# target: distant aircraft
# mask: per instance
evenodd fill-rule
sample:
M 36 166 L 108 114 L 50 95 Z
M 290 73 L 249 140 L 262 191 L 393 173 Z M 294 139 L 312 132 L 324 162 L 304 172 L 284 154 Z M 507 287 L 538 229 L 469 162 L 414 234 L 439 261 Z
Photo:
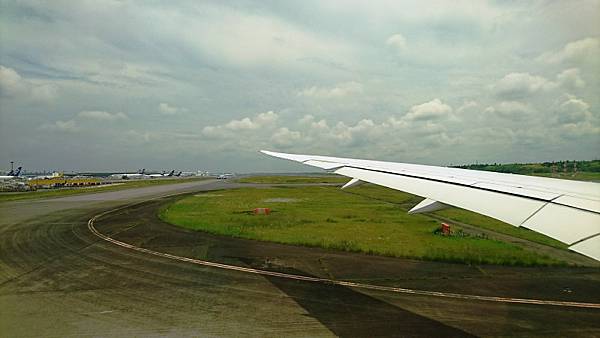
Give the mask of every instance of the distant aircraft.
M 518 227 L 524 227 L 551 237 L 569 245 L 569 249 L 600 261 L 600 183 L 573 181 L 551 178 L 422 165 L 311 155 L 288 154 L 261 150 L 264 154 L 290 160 L 317 167 L 352 178 L 342 189 L 366 182 L 388 187 L 424 197 L 426 198 L 409 211 L 409 213 L 431 212 L 450 206 L 455 206 L 476 212 L 502 221 Z
M 127 179 L 140 179 L 146 176 L 145 173 L 145 168 L 143 169 L 137 171 L 139 172 L 135 173 L 128 173 L 116 174 L 112 174 L 108 177 L 114 178 Z
M 146 177 L 153 178 L 157 178 L 164 177 L 165 175 L 165 171 L 161 172 L 163 173 L 153 174 L 146 175 L 148 176 Z
M 173 170 L 167 174 L 164 170 L 162 173 L 157 174 L 153 174 L 147 175 L 147 177 L 152 178 L 170 177 L 174 176 L 174 174 L 175 170 Z
M 7 173 L 7 175 L 0 175 L 0 180 L 9 180 L 18 178 L 22 169 L 22 167 L 18 167 L 16 171 L 12 170 Z
M 217 179 L 227 179 L 233 177 L 234 175 L 230 173 L 224 173 L 226 174 L 221 174 L 217 176 Z

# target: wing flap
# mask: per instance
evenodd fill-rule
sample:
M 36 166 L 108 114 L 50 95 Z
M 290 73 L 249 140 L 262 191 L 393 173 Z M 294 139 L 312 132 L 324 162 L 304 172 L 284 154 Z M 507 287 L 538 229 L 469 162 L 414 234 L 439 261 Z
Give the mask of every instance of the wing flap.
M 600 261 L 600 235 L 587 239 L 569 247 L 569 249 L 582 254 L 593 258 Z
M 600 213 L 600 201 L 592 199 L 566 195 L 563 195 L 553 201 L 554 203 L 564 205 L 589 211 L 597 213 Z
M 541 209 L 523 223 L 522 226 L 535 231 L 556 239 L 568 244 L 572 244 L 583 239 L 600 233 L 600 215 L 595 213 L 566 206 L 548 203 Z

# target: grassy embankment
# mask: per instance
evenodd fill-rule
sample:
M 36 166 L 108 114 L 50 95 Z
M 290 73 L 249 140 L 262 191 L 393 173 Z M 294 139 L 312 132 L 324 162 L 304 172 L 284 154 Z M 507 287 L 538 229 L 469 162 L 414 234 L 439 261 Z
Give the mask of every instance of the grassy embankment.
M 312 246 L 373 254 L 452 262 L 518 265 L 550 265 L 563 263 L 511 244 L 485 238 L 473 237 L 446 237 L 434 234 L 440 222 L 426 215 L 410 215 L 399 211 L 398 205 L 413 205 L 419 200 L 416 196 L 372 185 L 365 185 L 350 189 L 351 194 L 341 191 L 336 187 L 283 187 L 267 189 L 248 188 L 199 194 L 181 199 L 159 211 L 161 219 L 187 228 L 243 238 L 290 244 Z M 270 207 L 274 212 L 267 216 L 254 216 L 249 212 L 255 207 Z M 462 212 L 474 218 L 466 211 L 455 211 L 462 217 L 466 217 Z M 528 231 L 533 237 L 539 234 L 522 229 L 516 231 Z M 479 222 L 483 219 L 467 219 Z M 499 224 L 489 224 L 491 228 Z M 455 226 L 454 231 L 461 230 Z
M 202 180 L 206 178 L 179 178 L 175 179 L 160 179 L 138 180 L 123 181 L 123 183 L 105 185 L 89 187 L 59 188 L 55 189 L 40 189 L 35 191 L 19 192 L 4 192 L 0 193 L 0 202 L 14 201 L 19 200 L 25 200 L 60 197 L 81 194 L 85 194 L 112 191 L 135 188 L 158 185 L 189 182 L 195 180 Z

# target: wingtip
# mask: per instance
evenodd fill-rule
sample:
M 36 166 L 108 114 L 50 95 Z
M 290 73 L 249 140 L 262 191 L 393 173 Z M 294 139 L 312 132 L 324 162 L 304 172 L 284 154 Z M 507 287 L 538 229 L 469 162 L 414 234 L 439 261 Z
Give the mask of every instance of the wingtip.
M 277 153 L 273 152 L 274 151 L 264 150 L 265 149 L 259 151 L 259 152 L 264 154 L 267 155 L 272 156 L 276 156 Z

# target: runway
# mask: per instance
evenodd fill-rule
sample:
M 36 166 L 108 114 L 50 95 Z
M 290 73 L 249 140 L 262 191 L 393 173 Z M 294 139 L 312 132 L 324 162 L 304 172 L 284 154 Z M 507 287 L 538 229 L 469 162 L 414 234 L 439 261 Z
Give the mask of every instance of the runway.
M 205 266 L 158 256 L 116 245 L 98 237 L 88 230 L 88 219 L 104 211 L 148 198 L 180 192 L 228 188 L 236 185 L 225 182 L 197 182 L 186 186 L 161 186 L 159 190 L 123 191 L 71 197 L 65 202 L 56 200 L 0 205 L 2 216 L 0 231 L 0 329 L 9 336 L 66 336 L 70 335 L 207 336 L 472 336 L 526 335 L 531 336 L 587 336 L 600 334 L 600 313 L 599 309 L 527 304 L 516 304 L 392 292 L 385 290 L 359 289 L 350 285 L 326 283 L 327 280 L 343 280 L 361 284 L 442 292 L 518 298 L 555 300 L 561 302 L 600 303 L 600 278 L 598 268 L 529 268 L 477 267 L 369 256 L 227 238 L 183 230 L 163 223 L 155 217 L 155 211 L 170 199 L 160 199 L 127 208 L 98 219 L 94 226 L 102 233 L 120 242 L 147 250 L 196 260 L 318 279 L 322 282 L 304 281 Z

